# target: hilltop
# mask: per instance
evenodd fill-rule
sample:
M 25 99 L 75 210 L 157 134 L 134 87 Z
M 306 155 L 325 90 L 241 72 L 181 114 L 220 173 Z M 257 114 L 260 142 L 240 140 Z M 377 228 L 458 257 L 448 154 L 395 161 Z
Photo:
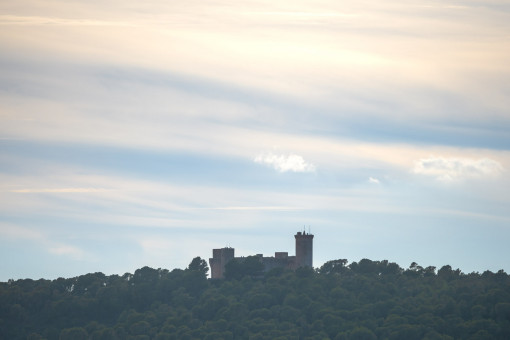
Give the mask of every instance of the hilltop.
M 245 270 L 242 263 L 227 269 L 225 281 L 207 279 L 208 265 L 202 258 L 195 258 L 186 269 L 165 270 L 145 267 L 121 276 L 92 273 L 73 278 L 50 280 L 19 280 L 0 283 L 0 339 L 137 339 L 358 339 L 510 339 L 510 277 L 503 271 L 466 274 L 447 265 L 437 270 L 433 267 L 422 267 L 415 263 L 405 270 L 394 262 L 365 260 L 349 263 L 343 259 L 329 261 L 319 268 L 299 268 L 294 271 L 278 268 L 262 274 L 252 268 Z

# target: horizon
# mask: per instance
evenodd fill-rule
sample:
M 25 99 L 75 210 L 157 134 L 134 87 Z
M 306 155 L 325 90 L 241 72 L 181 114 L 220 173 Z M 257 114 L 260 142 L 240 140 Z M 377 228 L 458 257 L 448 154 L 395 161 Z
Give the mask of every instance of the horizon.
M 510 271 L 510 95 L 510 5 L 503 1 L 426 1 L 306 2 L 230 1 L 172 3 L 124 1 L 85 2 L 9 0 L 0 3 L 0 205 L 0 280 L 72 277 L 92 272 L 121 274 L 141 268 L 185 268 L 196 255 L 208 260 L 213 249 L 231 245 L 239 256 L 293 250 L 293 233 L 306 225 L 314 235 L 314 268 L 334 259 L 391 261 L 406 269 L 413 261 L 424 267 L 449 265 L 465 272 Z
M 7 280 L 0 280 L 0 281 L 5 283 L 11 280 L 37 280 L 41 279 L 46 280 L 54 280 L 60 278 L 68 279 L 92 273 L 101 273 L 107 276 L 113 275 L 117 275 L 121 276 L 127 274 L 134 274 L 134 272 L 145 267 L 147 267 L 158 270 L 166 270 L 170 271 L 177 270 L 184 270 L 194 258 L 198 257 L 207 262 L 208 272 L 207 277 L 211 279 L 211 268 L 209 264 L 209 258 L 205 258 L 200 256 L 195 256 L 189 260 L 188 264 L 182 267 L 168 268 L 170 267 L 152 267 L 147 265 L 141 266 L 130 271 L 114 273 L 107 273 L 99 271 L 93 271 L 86 273 L 79 273 L 73 276 L 61 276 L 63 275 L 47 278 L 49 277 L 21 277 L 15 279 L 11 278 Z M 388 261 L 388 263 L 395 263 L 404 270 L 411 268 L 412 264 L 426 268 L 431 266 L 435 268 L 435 272 L 436 274 L 442 267 L 451 265 L 447 263 L 437 266 L 413 262 L 407 267 L 400 263 L 386 259 L 373 259 L 364 257 L 357 260 L 338 258 L 326 260 L 322 263 L 318 264 L 314 261 L 313 269 L 316 270 L 320 269 L 322 265 L 326 264 L 328 262 L 338 260 L 348 260 L 345 264 L 347 267 L 353 263 L 358 263 L 363 260 L 378 262 Z M 470 274 L 472 273 L 481 274 L 488 271 L 496 273 L 500 270 L 504 270 L 505 269 L 493 270 L 488 269 L 479 271 L 471 271 L 469 272 L 465 271 L 461 268 L 450 267 L 454 270 L 459 270 L 464 274 Z M 274 256 L 274 253 L 282 250 L 276 250 L 271 254 L 261 254 L 257 253 L 249 254 L 245 254 L 241 256 L 234 256 L 238 258 L 261 255 L 265 257 L 270 257 Z M 237 248 L 228 245 L 221 248 L 230 248 L 235 250 Z M 290 257 L 295 256 L 287 251 Z M 314 236 L 316 235 L 309 233 L 307 233 Z M 214 249 L 210 249 L 211 253 Z
M 360 259 L 356 261 L 351 261 L 347 259 L 338 259 L 331 259 L 317 266 L 311 267 L 307 267 L 312 269 L 317 273 L 321 267 L 327 263 L 339 260 L 346 260 L 345 265 L 348 269 L 352 263 L 359 263 L 360 261 L 367 260 L 373 262 L 386 262 L 389 264 L 396 264 L 404 271 L 410 270 L 414 265 L 423 269 L 434 268 L 434 275 L 438 275 L 438 271 L 444 267 L 449 267 L 454 271 L 460 270 L 461 275 L 467 275 L 474 274 L 481 275 L 486 272 L 490 272 L 496 274 L 502 270 L 507 274 L 503 269 L 495 271 L 489 271 L 491 270 L 466 272 L 461 269 L 463 268 L 456 268 L 446 264 L 439 266 L 440 267 L 423 265 L 414 262 L 409 265 L 409 267 L 402 266 L 401 264 L 384 259 L 382 260 L 376 260 L 365 258 Z M 28 277 L 15 279 L 11 279 L 3 281 L 0 280 L 0 283 L 8 283 L 12 281 L 34 280 L 32 281 L 43 280 L 52 281 L 63 278 L 66 279 L 71 279 L 90 274 L 95 274 L 99 273 L 108 276 L 122 276 L 128 274 L 133 275 L 135 272 L 144 268 L 150 268 L 154 270 L 166 270 L 169 272 L 176 270 L 186 270 L 188 266 L 181 268 L 171 268 L 159 267 L 155 268 L 148 266 L 142 266 L 130 272 L 116 273 L 105 273 L 96 271 L 96 272 L 81 273 L 75 276 L 69 277 L 65 277 L 61 276 L 50 278 L 41 277 L 37 278 Z M 207 261 L 207 279 L 212 279 L 211 274 L 211 267 L 207 258 L 195 257 Z M 251 254 L 253 255 L 240 256 L 236 256 L 235 259 L 250 257 L 257 257 L 257 255 L 263 255 L 263 257 L 275 257 L 268 254 Z M 287 271 L 294 271 L 296 270 L 281 266 Z M 293 257 L 290 254 L 289 257 Z M 305 268 L 304 266 L 299 268 Z

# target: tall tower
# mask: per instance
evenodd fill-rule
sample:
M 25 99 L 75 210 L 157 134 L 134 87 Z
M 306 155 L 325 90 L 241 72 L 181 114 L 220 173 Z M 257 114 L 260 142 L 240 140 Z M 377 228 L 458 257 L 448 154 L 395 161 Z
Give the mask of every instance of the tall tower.
M 303 267 L 313 267 L 313 240 L 314 234 L 308 234 L 304 231 L 303 232 L 299 232 L 295 235 L 296 261 L 296 268 Z
M 219 249 L 213 249 L 213 257 L 209 259 L 209 262 L 211 270 L 211 279 L 220 279 L 224 278 L 225 266 L 228 262 L 234 258 L 234 248 L 227 247 Z

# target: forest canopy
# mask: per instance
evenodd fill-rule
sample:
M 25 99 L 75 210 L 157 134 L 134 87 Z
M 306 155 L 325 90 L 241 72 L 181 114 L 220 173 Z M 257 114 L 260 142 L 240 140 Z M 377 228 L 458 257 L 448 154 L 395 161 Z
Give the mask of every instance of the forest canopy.
M 0 339 L 137 339 L 428 339 L 510 339 L 510 277 L 503 271 L 466 274 L 447 265 L 436 271 L 435 267 L 423 267 L 413 262 L 406 270 L 395 263 L 365 259 L 350 263 L 344 259 L 329 261 L 317 269 L 303 268 L 292 271 L 277 268 L 265 273 L 260 272 L 260 267 L 250 261 L 228 265 L 225 280 L 213 280 L 206 278 L 209 268 L 204 260 L 198 257 L 193 259 L 186 269 L 165 270 L 143 267 L 130 274 L 108 276 L 102 273 L 91 273 L 72 278 L 51 280 L 12 280 L 0 283 Z

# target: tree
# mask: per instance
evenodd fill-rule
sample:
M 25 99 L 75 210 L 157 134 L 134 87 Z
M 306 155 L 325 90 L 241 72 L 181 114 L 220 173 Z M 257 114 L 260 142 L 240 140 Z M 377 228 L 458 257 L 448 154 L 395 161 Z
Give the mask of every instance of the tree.
M 264 266 L 259 257 L 257 256 L 250 256 L 240 259 L 234 259 L 228 262 L 225 266 L 225 275 L 224 273 L 226 279 L 236 279 L 238 280 L 246 276 L 251 276 L 249 277 L 256 278 L 261 277 L 263 272 Z
M 415 262 L 412 262 L 408 269 L 403 273 L 406 275 L 412 277 L 418 277 L 423 276 L 424 271 L 423 267 L 419 265 Z
M 86 340 L 88 339 L 88 335 L 85 329 L 81 327 L 73 327 L 75 328 L 71 328 L 63 329 L 60 334 L 59 340 Z
M 460 276 L 461 273 L 459 269 L 453 270 L 451 266 L 450 265 L 446 265 L 442 267 L 441 267 L 437 273 L 438 277 L 439 277 L 448 281 L 452 280 L 457 277 Z
M 360 260 L 358 264 L 358 272 L 362 274 L 378 274 L 378 263 L 376 260 L 375 262 L 365 258 L 361 260 Z
M 160 274 L 158 270 L 146 266 L 144 267 L 136 270 L 131 280 L 136 284 L 143 283 L 153 283 L 160 278 Z
M 364 327 L 358 327 L 351 331 L 348 338 L 350 340 L 375 340 L 378 338 L 377 337 L 373 332 L 368 329 Z
M 196 296 L 207 287 L 207 274 L 209 270 L 206 261 L 199 257 L 195 257 L 184 271 L 182 277 L 182 281 L 184 286 L 189 294 Z
M 132 274 L 106 276 L 100 273 L 88 274 L 70 279 L 44 280 L 20 280 L 0 283 L 0 339 L 87 339 L 91 340 L 120 339 L 203 339 L 207 337 L 227 339 L 321 339 L 328 338 L 341 340 L 358 339 L 411 339 L 510 339 L 510 277 L 502 271 L 496 274 L 489 272 L 464 275 L 448 266 L 441 268 L 436 276 L 433 267 L 422 268 L 415 263 L 405 271 L 396 264 L 365 259 L 346 267 L 347 260 L 337 260 L 325 264 L 316 272 L 309 268 L 276 272 L 271 275 L 260 275 L 263 267 L 257 256 L 233 261 L 232 280 L 207 280 L 207 264 L 201 258 L 194 258 L 185 270 L 174 270 L 143 268 Z
M 321 274 L 340 274 L 345 272 L 349 269 L 345 266 L 348 262 L 348 260 L 344 259 L 338 259 L 336 260 L 328 261 L 321 266 L 318 271 Z
M 207 262 L 199 257 L 195 257 L 191 262 L 187 268 L 187 270 L 192 271 L 197 271 L 204 274 L 204 276 L 207 276 L 209 269 Z

